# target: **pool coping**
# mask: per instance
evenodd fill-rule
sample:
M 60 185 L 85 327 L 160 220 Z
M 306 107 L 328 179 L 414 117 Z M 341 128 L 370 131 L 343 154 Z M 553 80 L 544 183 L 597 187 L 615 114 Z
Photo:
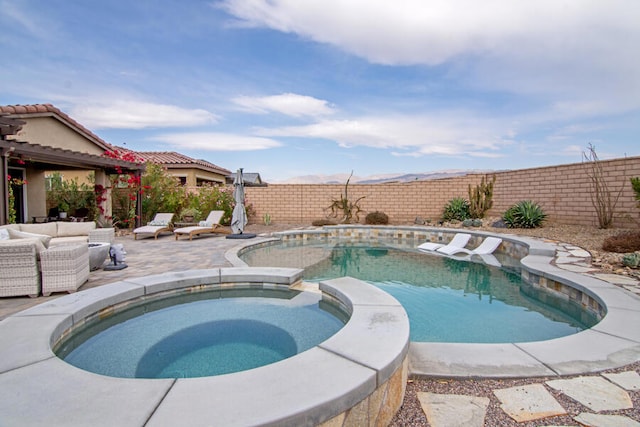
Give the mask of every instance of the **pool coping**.
M 133 299 L 149 297 L 160 292 L 182 289 L 196 292 L 211 285 L 236 289 L 289 287 L 300 282 L 302 271 L 298 269 L 270 268 L 218 268 L 133 278 L 61 297 L 12 315 L 0 322 L 0 411 L 4 425 L 31 425 L 158 426 L 183 424 L 187 413 L 189 425 L 272 425 L 284 426 L 317 425 L 343 413 L 375 393 L 398 372 L 406 372 L 406 362 L 409 346 L 409 324 L 406 312 L 393 297 L 363 282 L 349 278 L 331 280 L 321 283 L 320 288 L 326 296 L 337 300 L 351 310 L 351 317 L 342 329 L 318 346 L 279 362 L 250 370 L 220 376 L 182 379 L 129 379 L 109 377 L 88 372 L 68 364 L 55 356 L 51 347 L 71 327 L 82 324 L 88 316 L 106 316 L 113 312 L 113 306 Z
M 602 320 L 591 328 L 576 334 L 550 340 L 521 343 L 491 344 L 440 343 L 411 342 L 409 353 L 409 374 L 416 377 L 522 378 L 571 375 L 596 372 L 626 365 L 640 360 L 640 298 L 625 289 L 588 275 L 564 270 L 553 264 L 557 248 L 555 244 L 525 237 L 465 229 L 464 231 L 475 236 L 493 236 L 527 246 L 529 255 L 521 259 L 523 269 L 540 277 L 567 285 L 587 294 L 605 308 L 606 313 Z M 279 233 L 277 237 L 263 240 L 280 240 L 283 236 L 290 237 L 296 234 L 308 232 L 318 235 L 333 230 L 380 228 L 375 226 L 343 225 L 314 230 L 295 230 Z M 454 235 L 462 230 L 430 227 L 387 226 L 384 230 L 397 229 L 401 233 L 414 234 L 418 231 L 427 231 Z M 247 242 L 229 251 L 225 255 L 233 265 L 247 265 L 238 257 L 237 253 L 255 243 Z

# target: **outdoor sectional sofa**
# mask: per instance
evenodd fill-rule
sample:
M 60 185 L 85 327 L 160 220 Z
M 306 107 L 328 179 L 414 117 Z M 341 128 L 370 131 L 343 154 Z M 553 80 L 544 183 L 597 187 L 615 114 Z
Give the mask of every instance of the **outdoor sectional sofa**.
M 67 291 L 74 292 L 89 278 L 89 257 L 88 242 L 113 242 L 115 234 L 112 228 L 97 229 L 95 222 L 52 222 L 39 224 L 13 224 L 0 226 L 0 297 L 27 295 L 34 298 L 41 293 L 46 296 L 53 292 Z

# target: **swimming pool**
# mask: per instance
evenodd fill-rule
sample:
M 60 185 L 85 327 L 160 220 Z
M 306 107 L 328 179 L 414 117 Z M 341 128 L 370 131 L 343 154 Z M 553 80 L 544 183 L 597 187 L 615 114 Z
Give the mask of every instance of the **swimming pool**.
M 463 261 L 419 252 L 407 246 L 399 247 L 395 241 L 388 244 L 379 240 L 366 242 L 346 239 L 331 239 L 324 241 L 275 242 L 242 251 L 240 258 L 250 266 L 272 266 L 304 268 L 304 280 L 316 281 L 345 276 L 349 276 L 366 281 L 394 296 L 403 305 L 409 316 L 411 327 L 411 340 L 417 342 L 490 343 L 530 342 L 552 339 L 577 333 L 594 325 L 597 321 L 595 316 L 578 305 L 559 298 L 540 297 L 538 292 L 522 280 L 518 270 L 496 268 L 480 263 Z M 517 266 L 517 260 L 507 260 L 502 258 L 505 264 Z
M 66 362 L 84 370 L 108 376 L 126 378 L 192 378 L 233 373 L 274 363 L 308 350 L 336 333 L 348 320 L 347 314 L 323 301 L 320 294 L 288 290 L 248 289 L 184 294 L 147 302 L 114 315 L 74 334 L 55 353 Z

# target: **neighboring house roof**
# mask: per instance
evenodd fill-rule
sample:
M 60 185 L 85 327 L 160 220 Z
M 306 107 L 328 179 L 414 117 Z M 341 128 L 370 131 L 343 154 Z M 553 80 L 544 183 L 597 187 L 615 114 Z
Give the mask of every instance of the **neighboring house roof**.
M 51 117 L 63 123 L 105 150 L 113 150 L 113 146 L 102 139 L 86 128 L 69 116 L 51 104 L 34 104 L 32 105 L 16 105 L 0 106 L 0 114 L 4 113 L 8 114 L 13 118 L 46 117 Z
M 182 154 L 175 152 L 144 152 L 136 151 L 135 153 L 140 157 L 147 161 L 150 161 L 161 164 L 170 169 L 173 168 L 194 168 L 226 176 L 232 172 L 205 160 L 199 159 L 194 159 Z
M 259 173 L 251 173 L 243 172 L 243 183 L 247 186 L 266 186 L 266 183 L 263 182 Z M 235 180 L 236 174 L 226 175 L 226 180 L 227 184 L 233 184 Z

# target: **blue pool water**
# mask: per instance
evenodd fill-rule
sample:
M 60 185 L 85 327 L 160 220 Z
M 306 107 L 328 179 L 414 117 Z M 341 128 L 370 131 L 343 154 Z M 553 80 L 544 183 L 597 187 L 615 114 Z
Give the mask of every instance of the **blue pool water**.
M 415 250 L 391 248 L 383 245 L 365 246 L 361 243 L 335 243 L 329 244 L 280 243 L 247 251 L 240 256 L 250 266 L 272 266 L 305 268 L 305 280 L 316 281 L 345 276 L 349 276 L 367 281 L 391 294 L 403 305 L 409 316 L 412 341 L 427 342 L 500 343 L 546 340 L 576 333 L 595 324 L 595 319 L 578 307 L 564 301 L 554 301 L 549 294 L 540 295 L 532 288 L 521 281 L 519 273 L 476 263 L 422 253 Z
M 279 361 L 311 348 L 335 334 L 344 324 L 345 319 L 328 312 L 317 293 L 274 291 L 278 298 L 249 296 L 209 299 L 186 302 L 164 301 L 160 309 L 141 308 L 148 312 L 138 315 L 138 309 L 115 316 L 106 324 L 101 323 L 78 334 L 56 353 L 67 362 L 88 371 L 109 376 L 131 378 L 175 378 L 219 375 L 250 369 Z

